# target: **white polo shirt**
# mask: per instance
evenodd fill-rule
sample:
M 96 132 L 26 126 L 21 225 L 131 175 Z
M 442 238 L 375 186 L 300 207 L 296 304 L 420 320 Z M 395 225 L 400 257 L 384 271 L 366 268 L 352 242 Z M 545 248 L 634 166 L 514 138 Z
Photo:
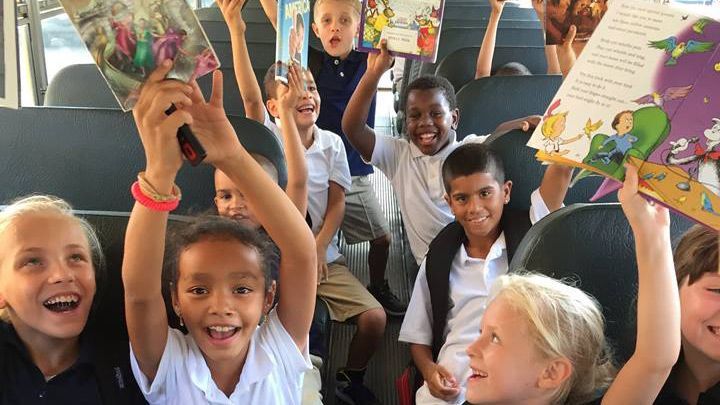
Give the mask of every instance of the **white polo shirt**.
M 302 377 L 305 371 L 312 369 L 307 348 L 301 353 L 273 310 L 269 314 L 266 322 L 256 330 L 250 342 L 246 359 L 237 386 L 229 398 L 219 389 L 213 380 L 209 369 L 201 352 L 190 335 L 184 335 L 176 329 L 169 328 L 167 342 L 154 380 L 150 383 L 140 369 L 131 347 L 131 367 L 138 384 L 146 399 L 150 404 L 166 404 L 170 405 L 203 404 L 223 405 L 240 404 L 300 404 L 302 395 Z
M 383 171 L 393 186 L 397 199 L 413 256 L 418 264 L 422 262 L 431 241 L 445 226 L 455 219 L 444 197 L 445 191 L 442 178 L 442 165 L 446 157 L 456 148 L 466 142 L 484 142 L 487 136 L 468 135 L 462 142 L 457 142 L 455 130 L 448 133 L 449 144 L 432 156 L 423 154 L 413 143 L 405 139 L 376 135 L 375 145 L 370 163 Z
M 340 137 L 333 132 L 321 129 L 315 125 L 313 129 L 313 144 L 305 152 L 306 161 L 308 172 L 308 212 L 312 221 L 312 230 L 314 234 L 318 233 L 322 227 L 327 209 L 329 184 L 331 181 L 343 188 L 346 193 L 351 187 L 351 178 L 344 145 Z M 327 249 L 326 262 L 331 263 L 341 257 L 338 246 L 338 237 L 337 231 Z M 264 125 L 272 131 L 280 141 L 282 146 L 282 138 L 279 127 L 271 121 L 266 112 Z
M 465 400 L 465 388 L 467 380 L 471 373 L 469 366 L 469 359 L 465 351 L 470 344 L 479 337 L 480 323 L 488 302 L 490 288 L 497 278 L 508 271 L 508 261 L 504 233 L 501 233 L 490 249 L 485 259 L 469 257 L 464 245 L 460 247 L 453 260 L 449 277 L 450 305 L 445 332 L 445 342 L 439 353 L 437 363 L 443 366 L 454 375 L 461 388 L 460 394 L 449 403 L 431 395 L 426 382 L 416 393 L 416 404 L 462 404 Z M 432 309 L 426 275 L 426 263 L 423 259 L 417 276 L 408 308 L 400 330 L 399 341 L 432 346 Z M 530 220 L 533 224 L 550 212 L 536 189 L 531 196 Z

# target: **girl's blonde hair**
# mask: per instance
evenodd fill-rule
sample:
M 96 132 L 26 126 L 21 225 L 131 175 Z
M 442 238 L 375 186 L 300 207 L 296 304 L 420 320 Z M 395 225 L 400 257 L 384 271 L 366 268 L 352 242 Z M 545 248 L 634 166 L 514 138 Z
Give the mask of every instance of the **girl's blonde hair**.
M 541 131 L 544 136 L 549 137 L 556 135 L 554 132 L 554 126 L 557 121 L 561 119 L 565 119 L 568 113 L 567 111 L 562 113 L 558 113 L 550 116 L 546 118 L 541 128 Z
M 612 359 L 612 354 L 604 336 L 604 319 L 599 305 L 595 299 L 576 287 L 540 274 L 518 273 L 501 276 L 493 288 L 492 298 L 503 297 L 505 302 L 527 319 L 534 345 L 545 358 L 567 358 L 573 365 L 571 376 L 559 388 L 553 399 L 553 404 L 576 404 L 589 402 L 594 398 L 599 390 L 607 388 L 616 372 Z
M 54 196 L 46 195 L 32 195 L 18 198 L 5 207 L 0 207 L 0 235 L 2 235 L 15 220 L 27 214 L 40 213 L 51 213 L 72 219 L 80 226 L 87 238 L 92 258 L 92 262 L 96 278 L 96 285 L 100 285 L 97 280 L 104 270 L 104 257 L 99 239 L 94 229 L 85 219 L 75 216 L 72 211 L 72 207 L 68 203 L 62 199 Z M 9 322 L 9 317 L 5 309 L 0 309 L 0 320 Z

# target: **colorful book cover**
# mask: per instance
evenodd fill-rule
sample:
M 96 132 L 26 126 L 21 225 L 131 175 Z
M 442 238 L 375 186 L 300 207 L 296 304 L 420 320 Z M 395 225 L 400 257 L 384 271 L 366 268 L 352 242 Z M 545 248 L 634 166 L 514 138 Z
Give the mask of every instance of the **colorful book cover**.
M 305 69 L 307 68 L 308 58 L 308 45 L 310 21 L 309 19 L 310 5 L 309 0 L 278 0 L 278 14 L 277 18 L 278 24 L 276 46 L 276 62 L 278 67 L 276 71 L 276 79 L 287 83 L 288 66 L 292 63 L 300 66 Z
M 396 56 L 428 62 L 436 62 L 444 4 L 444 0 L 363 0 L 362 16 L 358 41 L 358 50 L 366 52 L 378 52 L 381 39 L 386 39 L 390 53 Z
M 172 59 L 175 65 L 167 77 L 187 82 L 210 72 L 220 66 L 218 59 L 190 6 L 183 0 L 155 0 L 151 2 L 144 0 L 59 0 L 86 45 L 99 69 L 124 111 L 132 109 L 139 95 L 140 86 L 157 65 L 168 59 Z
M 622 181 L 625 173 L 624 163 L 628 161 L 639 167 L 642 192 L 667 206 L 720 231 L 720 66 L 720 21 L 662 5 L 622 0 L 614 2 L 558 92 L 528 144 L 539 150 L 538 159 L 570 165 Z
M 571 25 L 575 25 L 577 29 L 575 41 L 588 41 L 590 37 L 598 25 L 608 8 L 608 0 L 550 0 L 546 2 L 546 15 L 545 19 L 546 37 L 546 43 L 550 45 L 562 44 L 565 37 Z
M 9 1 L 5 1 L 0 7 L 0 107 L 4 107 L 16 109 L 19 107 L 18 64 L 17 40 L 16 31 L 16 7 L 15 2 Z

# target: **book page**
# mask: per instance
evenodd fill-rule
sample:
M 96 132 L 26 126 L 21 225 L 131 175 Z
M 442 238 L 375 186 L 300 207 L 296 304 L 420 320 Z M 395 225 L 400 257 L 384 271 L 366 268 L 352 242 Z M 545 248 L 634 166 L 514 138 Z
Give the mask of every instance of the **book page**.
M 389 51 L 394 55 L 429 62 L 435 62 L 440 33 L 443 7 L 443 0 L 364 0 L 363 5 L 361 26 L 358 44 L 358 51 L 371 51 L 379 49 L 381 39 L 386 39 Z
M 208 73 L 220 66 L 219 61 L 193 11 L 184 0 L 165 0 L 124 2 L 116 0 L 59 0 L 92 56 L 99 69 L 124 111 L 132 109 L 139 95 L 139 88 L 151 72 L 166 59 L 174 60 L 173 68 L 167 77 L 185 82 Z
M 575 163 L 574 165 L 620 180 L 624 178 L 624 163 L 630 155 L 645 161 L 668 136 L 673 115 L 691 93 L 703 68 L 713 56 L 716 39 L 698 38 L 690 45 L 693 29 L 702 18 L 667 6 L 633 1 L 620 0 L 611 3 L 608 11 L 558 92 L 528 144 L 539 150 Z M 672 72 L 674 79 L 671 86 L 657 79 L 662 72 Z
M 287 83 L 288 66 L 291 64 L 296 64 L 307 70 L 308 62 L 308 44 L 310 24 L 309 16 L 310 14 L 310 5 L 309 0 L 278 0 L 278 15 L 277 17 L 278 25 L 276 45 L 276 61 L 278 65 L 276 72 L 276 79 Z

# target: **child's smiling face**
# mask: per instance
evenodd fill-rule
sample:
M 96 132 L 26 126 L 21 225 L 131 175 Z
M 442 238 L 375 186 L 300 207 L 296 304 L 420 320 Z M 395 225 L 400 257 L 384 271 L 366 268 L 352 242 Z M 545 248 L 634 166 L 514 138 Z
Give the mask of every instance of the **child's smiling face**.
M 246 356 L 250 341 L 263 313 L 268 311 L 273 301 L 274 289 L 266 288 L 261 255 L 257 250 L 236 240 L 216 237 L 201 240 L 186 247 L 180 255 L 178 266 L 179 275 L 177 285 L 173 290 L 173 306 L 203 354 L 211 370 L 218 365 L 236 362 L 241 365 Z
M 355 8 L 347 1 L 325 0 L 315 9 L 314 21 L 312 25 L 313 30 L 321 41 L 325 51 L 332 56 L 344 59 L 351 52 L 354 39 L 358 31 L 359 23 L 359 15 Z
M 687 359 L 690 351 L 693 358 L 702 357 L 708 362 L 720 363 L 720 273 L 706 273 L 692 284 L 688 285 L 688 277 L 685 278 L 680 286 L 681 318 L 681 326 L 683 342 L 683 350 Z
M 91 252 L 87 238 L 81 226 L 73 219 L 59 214 L 47 212 L 27 213 L 13 220 L 0 237 L 1 254 L 0 261 L 0 307 L 7 310 L 13 325 L 23 339 L 41 338 L 62 339 L 76 339 L 85 327 L 96 289 L 95 276 Z
M 442 89 L 438 88 L 430 89 L 413 89 L 408 93 L 405 110 L 406 116 L 405 120 L 406 128 L 405 132 L 412 143 L 416 145 L 423 154 L 431 156 L 435 154 L 448 144 L 449 131 L 457 128 L 459 113 L 457 109 L 451 109 Z
M 506 201 L 509 201 L 512 184 L 509 180 L 501 185 L 490 172 L 478 172 L 467 176 L 460 176 L 450 180 L 450 191 L 446 198 L 455 218 L 463 228 L 468 238 L 490 238 L 494 241 L 499 234 L 499 224 Z

